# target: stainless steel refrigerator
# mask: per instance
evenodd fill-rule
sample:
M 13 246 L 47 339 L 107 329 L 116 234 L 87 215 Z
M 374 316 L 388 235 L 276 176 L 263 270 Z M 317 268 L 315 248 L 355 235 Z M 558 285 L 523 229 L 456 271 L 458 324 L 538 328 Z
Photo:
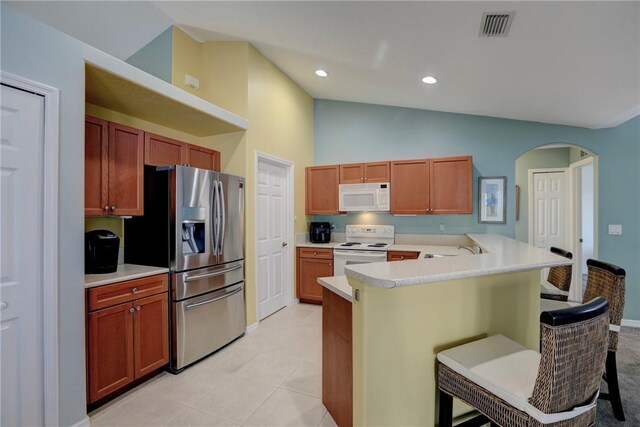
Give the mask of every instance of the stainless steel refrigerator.
M 244 179 L 236 176 L 185 166 L 145 167 L 145 216 L 125 220 L 125 262 L 130 263 L 166 267 L 170 268 L 170 334 L 171 338 L 170 367 L 173 372 L 178 372 L 243 335 L 246 327 L 244 285 Z

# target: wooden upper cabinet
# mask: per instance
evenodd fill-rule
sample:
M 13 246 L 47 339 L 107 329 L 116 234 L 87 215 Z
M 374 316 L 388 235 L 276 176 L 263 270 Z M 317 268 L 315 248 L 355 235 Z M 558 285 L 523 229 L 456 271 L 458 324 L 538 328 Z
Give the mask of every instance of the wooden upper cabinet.
M 390 162 L 373 162 L 371 163 L 366 163 L 363 165 L 364 169 L 364 181 L 367 183 L 390 182 Z
M 189 144 L 186 144 L 186 154 L 185 159 L 188 166 L 218 171 L 220 171 L 220 152 L 202 147 Z
M 109 134 L 107 121 L 87 116 L 85 122 L 85 215 L 91 215 L 91 216 L 108 214 L 108 136 Z
M 360 163 L 355 164 L 343 164 L 339 165 L 340 181 L 339 179 L 340 184 L 358 184 L 364 182 L 364 164 Z
M 144 190 L 143 180 L 144 174 L 144 136 L 143 131 L 114 123 L 109 123 L 109 173 L 108 186 L 109 202 L 111 213 L 117 215 L 144 215 L 144 200 L 143 194 Z
M 340 174 L 340 184 L 374 183 L 390 181 L 390 162 L 371 162 L 373 163 L 339 164 Z
M 473 214 L 472 197 L 473 188 L 472 171 L 472 156 L 465 156 L 463 157 L 454 157 L 431 159 L 429 168 L 430 174 L 430 211 L 434 214 Z
M 429 159 L 419 159 L 417 160 L 409 160 L 395 161 L 391 162 L 391 213 L 396 214 L 425 214 L 429 213 Z
M 156 166 L 179 165 L 186 164 L 186 144 L 180 141 L 150 133 L 145 132 L 144 153 L 144 163 L 147 165 Z
M 306 214 L 334 215 L 339 213 L 338 187 L 339 183 L 339 165 L 331 166 L 319 166 L 306 168 Z

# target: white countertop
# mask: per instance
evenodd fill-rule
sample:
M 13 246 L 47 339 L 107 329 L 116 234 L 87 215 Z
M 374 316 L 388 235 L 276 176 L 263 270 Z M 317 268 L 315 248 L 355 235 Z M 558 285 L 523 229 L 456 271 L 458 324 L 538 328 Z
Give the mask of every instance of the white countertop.
M 401 244 L 394 244 L 387 250 L 392 251 L 396 251 L 419 252 L 419 259 L 423 259 L 426 254 L 451 255 L 473 255 L 467 250 L 462 248 L 460 249 L 456 246 L 432 245 Z
M 361 264 L 349 266 L 345 268 L 347 276 L 378 287 L 390 288 L 415 285 L 433 282 L 528 270 L 554 266 L 571 264 L 572 261 L 552 253 L 512 239 L 501 235 L 493 234 L 468 234 L 471 239 L 487 253 L 474 255 L 463 249 L 468 255 L 395 262 Z M 408 247 L 414 245 L 396 245 L 400 247 Z
M 85 288 L 89 288 L 145 277 L 161 274 L 170 272 L 168 268 L 154 267 L 130 264 L 119 264 L 116 272 L 104 274 L 89 274 L 84 276 Z
M 353 302 L 352 291 L 352 287 L 348 283 L 346 276 L 335 276 L 331 277 L 325 277 L 317 279 L 318 283 L 350 302 Z

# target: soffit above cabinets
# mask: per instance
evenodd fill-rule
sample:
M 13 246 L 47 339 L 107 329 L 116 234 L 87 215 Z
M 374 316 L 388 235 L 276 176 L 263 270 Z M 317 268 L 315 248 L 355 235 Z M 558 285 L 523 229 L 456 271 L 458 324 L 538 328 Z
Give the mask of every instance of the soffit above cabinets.
M 111 110 L 201 137 L 246 130 L 248 126 L 247 120 L 179 89 L 167 83 L 154 78 L 154 86 L 160 87 L 167 84 L 167 93 L 162 93 L 149 87 L 142 83 L 137 83 L 120 75 L 115 74 L 93 65 L 86 63 L 85 70 L 86 102 Z M 194 105 L 201 107 L 197 109 Z

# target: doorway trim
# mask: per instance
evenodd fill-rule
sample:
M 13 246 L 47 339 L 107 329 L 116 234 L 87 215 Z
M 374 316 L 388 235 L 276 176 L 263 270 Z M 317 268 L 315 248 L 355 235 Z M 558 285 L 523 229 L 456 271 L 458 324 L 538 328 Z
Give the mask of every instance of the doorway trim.
M 43 264 L 43 347 L 44 422 L 46 426 L 57 426 L 59 422 L 59 413 L 58 326 L 58 242 L 59 238 L 58 223 L 58 189 L 59 151 L 59 89 L 49 86 L 8 73 L 0 70 L 0 83 L 22 90 L 40 95 L 44 98 L 43 195 L 43 223 L 43 242 L 42 246 Z
M 598 253 L 599 207 L 598 202 L 599 198 L 598 191 L 598 156 L 592 154 L 591 156 L 573 163 L 569 165 L 569 196 L 570 204 L 569 208 L 570 214 L 570 240 L 569 240 L 574 256 L 574 271 L 580 273 L 583 260 L 579 242 L 582 232 L 581 228 L 582 222 L 582 205 L 581 201 L 582 187 L 582 181 L 579 175 L 581 168 L 589 164 L 593 164 L 593 180 L 594 184 L 593 193 L 593 255 L 594 259 L 598 259 Z M 582 290 L 581 274 L 572 274 L 572 281 L 569 296 L 569 300 L 576 301 L 582 301 Z
M 254 206 L 258 207 L 258 190 L 257 192 L 259 164 L 263 162 L 271 164 L 285 168 L 285 193 L 287 198 L 284 217 L 285 221 L 285 241 L 288 242 L 287 248 L 292 252 L 287 254 L 286 259 L 285 278 L 286 305 L 289 306 L 293 304 L 294 300 L 294 286 L 293 279 L 295 275 L 294 266 L 295 248 L 294 219 L 294 163 L 267 153 L 255 150 L 254 177 Z M 255 294 L 256 306 L 255 310 L 256 318 L 256 326 L 259 322 L 258 279 L 258 267 L 256 262 L 254 280 L 256 285 Z M 254 259 L 258 260 L 258 215 L 256 214 L 254 220 Z

